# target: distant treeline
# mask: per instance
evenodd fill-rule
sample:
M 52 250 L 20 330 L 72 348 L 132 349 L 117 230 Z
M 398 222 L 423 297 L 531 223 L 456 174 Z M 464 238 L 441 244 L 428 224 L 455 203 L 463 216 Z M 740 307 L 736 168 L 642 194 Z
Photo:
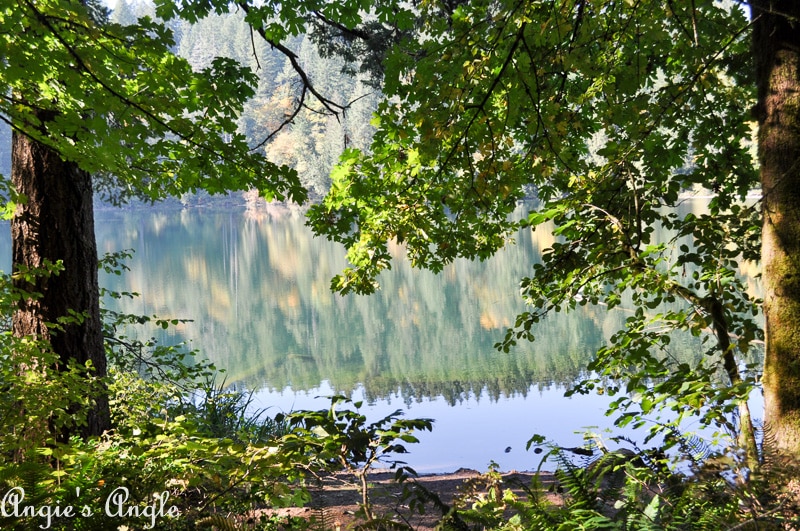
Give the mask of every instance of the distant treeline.
M 313 198 L 323 196 L 330 186 L 329 173 L 345 146 L 366 148 L 371 141 L 373 130 L 370 122 L 380 96 L 377 89 L 363 83 L 361 78 L 343 72 L 344 63 L 332 58 L 322 59 L 308 38 L 296 38 L 283 44 L 297 54 L 300 65 L 318 90 L 331 100 L 346 107 L 346 112 L 333 115 L 310 100 L 288 123 L 300 103 L 301 86 L 297 75 L 286 57 L 257 36 L 253 37 L 241 11 L 210 16 L 192 25 L 182 20 L 169 23 L 176 41 L 175 52 L 188 60 L 195 69 L 208 68 L 216 57 L 227 57 L 251 68 L 259 77 L 257 92 L 247 105 L 240 120 L 240 130 L 254 150 L 262 151 L 271 161 L 295 168 Z M 120 1 L 110 18 L 117 23 L 130 24 L 144 16 L 154 17 L 154 8 L 147 0 Z M 184 204 L 210 200 L 206 195 L 179 198 Z

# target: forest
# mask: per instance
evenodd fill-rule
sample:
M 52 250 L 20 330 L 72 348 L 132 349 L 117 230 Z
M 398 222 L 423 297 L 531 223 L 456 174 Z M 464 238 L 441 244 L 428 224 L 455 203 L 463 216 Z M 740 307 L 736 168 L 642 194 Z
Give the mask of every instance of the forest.
M 447 529 L 794 529 L 800 513 L 797 478 L 800 449 L 800 207 L 800 56 L 800 5 L 790 0 L 711 1 L 602 0 L 239 1 L 119 2 L 113 11 L 97 0 L 3 0 L 0 11 L 0 106 L 4 207 L 11 231 L 12 271 L 0 276 L 2 429 L 0 436 L 0 525 L 12 529 L 240 529 L 337 528 L 320 513 L 309 519 L 277 516 L 276 508 L 313 504 L 311 492 L 330 479 L 348 476 L 361 492 L 358 528 L 410 528 L 398 514 L 376 512 L 370 497 L 370 470 L 391 464 L 407 508 L 442 513 L 437 526 Z M 130 338 L 123 330 L 135 325 L 181 326 L 181 320 L 111 311 L 100 300 L 136 296 L 100 287 L 97 272 L 125 276 L 128 251 L 97 252 L 95 203 L 111 206 L 168 201 L 191 207 L 215 197 L 299 205 L 313 234 L 346 249 L 347 265 L 329 281 L 333 294 L 373 296 L 401 253 L 412 267 L 439 273 L 458 260 L 485 261 L 527 232 L 547 231 L 547 245 L 517 284 L 525 306 L 493 347 L 513 358 L 520 343 L 535 343 L 553 315 L 594 308 L 599 318 L 624 305 L 626 318 L 603 320 L 604 338 L 566 393 L 612 396 L 607 415 L 639 437 L 617 436 L 624 452 L 589 438 L 584 448 L 566 448 L 532 432 L 528 446 L 559 481 L 559 503 L 553 503 L 537 480 L 515 492 L 501 490 L 494 468 L 466 488 L 472 493 L 445 503 L 422 485 L 401 457 L 434 420 L 406 418 L 401 410 L 372 421 L 346 396 L 331 396 L 329 409 L 248 416 L 248 393 L 220 386 L 216 367 L 172 346 Z M 680 208 L 698 190 L 709 197 L 702 211 Z M 751 410 L 750 397 L 764 395 L 763 423 Z M 687 419 L 708 429 L 710 439 L 682 429 Z M 693 357 L 675 355 L 678 342 L 696 345 Z M 755 294 L 743 272 L 755 270 L 762 289 Z M 424 351 L 425 345 L 394 341 L 392 347 Z M 520 202 L 533 198 L 532 207 L 519 216 Z
M 344 61 L 336 58 L 323 59 L 308 36 L 300 35 L 287 42 L 287 46 L 296 51 L 301 66 L 327 96 L 347 104 L 347 112 L 336 116 L 320 106 L 310 105 L 304 108 L 286 124 L 282 125 L 293 113 L 301 87 L 287 58 L 264 42 L 256 41 L 254 50 L 249 28 L 241 11 L 211 15 L 194 23 L 174 19 L 169 25 L 176 41 L 170 48 L 174 53 L 188 61 L 195 70 L 207 68 L 217 56 L 229 58 L 254 70 L 259 77 L 255 95 L 248 100 L 237 122 L 238 129 L 246 138 L 249 145 L 279 165 L 285 164 L 297 169 L 304 186 L 317 200 L 326 194 L 330 186 L 330 172 L 345 147 L 366 148 L 370 143 L 374 127 L 369 124 L 380 97 L 380 88 L 369 82 L 369 78 L 347 70 Z M 129 2 L 122 0 L 110 14 L 111 21 L 125 25 L 134 24 L 142 17 L 155 17 L 155 4 L 142 0 Z M 10 175 L 11 161 L 11 131 L 9 123 L 0 125 L 0 169 L 3 175 Z M 218 200 L 202 190 L 171 199 L 187 205 Z M 106 189 L 97 182 L 98 203 L 112 206 L 119 193 L 117 188 Z
M 209 67 L 214 58 L 226 57 L 250 68 L 259 75 L 256 94 L 248 100 L 239 118 L 238 128 L 252 148 L 260 151 L 276 164 L 290 166 L 296 169 L 304 187 L 317 199 L 325 196 L 330 186 L 330 173 L 340 154 L 347 147 L 366 149 L 370 144 L 374 127 L 369 123 L 381 97 L 380 87 L 370 83 L 370 77 L 347 69 L 344 61 L 337 58 L 322 58 L 316 46 L 307 35 L 300 35 L 286 41 L 285 45 L 297 53 L 299 64 L 316 86 L 331 100 L 343 102 L 348 110 L 340 114 L 331 113 L 321 105 L 312 103 L 293 116 L 301 88 L 287 57 L 261 40 L 253 44 L 249 27 L 242 11 L 213 14 L 194 23 L 176 19 L 171 26 L 175 38 L 174 53 L 186 59 L 196 71 Z M 112 13 L 111 20 L 128 25 L 145 16 L 155 17 L 155 6 L 144 1 L 129 3 L 122 1 Z M 184 197 L 183 202 L 197 201 L 196 193 L 194 198 Z M 212 199 L 205 193 L 205 201 Z M 291 121 L 284 124 L 291 115 Z

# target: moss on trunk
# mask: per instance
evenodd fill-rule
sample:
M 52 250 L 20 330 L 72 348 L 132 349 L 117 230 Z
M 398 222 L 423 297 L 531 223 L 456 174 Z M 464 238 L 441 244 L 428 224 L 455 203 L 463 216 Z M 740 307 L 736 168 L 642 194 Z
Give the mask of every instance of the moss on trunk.
M 20 275 L 14 278 L 17 287 L 41 296 L 21 300 L 13 317 L 13 332 L 18 337 L 32 337 L 48 341 L 60 360 L 60 368 L 64 368 L 72 359 L 84 366 L 90 363 L 96 376 L 106 376 L 106 361 L 99 308 L 97 254 L 94 227 L 91 176 L 72 163 L 65 161 L 52 149 L 24 135 L 15 133 L 12 142 L 12 182 L 18 192 L 25 196 L 26 201 L 18 207 L 11 224 L 13 264 L 16 272 L 23 268 L 41 268 L 47 263 L 63 262 L 63 271 L 56 275 L 35 277 L 30 283 Z M 76 414 L 86 413 L 86 425 L 81 428 L 79 434 L 84 436 L 97 435 L 110 428 L 108 397 L 101 393 L 87 411 L 79 411 L 78 405 L 72 407 Z M 53 435 L 63 439 L 75 434 L 74 428 L 67 428 Z M 53 324 L 71 315 L 83 316 L 58 326 Z
M 800 31 L 795 27 L 800 17 L 800 4 L 792 0 L 777 1 L 753 1 L 754 35 L 754 51 L 758 89 L 758 105 L 756 109 L 759 126 L 758 142 L 763 198 L 763 216 L 762 253 L 764 288 L 764 311 L 767 342 L 763 383 L 765 398 L 765 419 L 769 437 L 774 439 L 779 449 L 800 458 Z

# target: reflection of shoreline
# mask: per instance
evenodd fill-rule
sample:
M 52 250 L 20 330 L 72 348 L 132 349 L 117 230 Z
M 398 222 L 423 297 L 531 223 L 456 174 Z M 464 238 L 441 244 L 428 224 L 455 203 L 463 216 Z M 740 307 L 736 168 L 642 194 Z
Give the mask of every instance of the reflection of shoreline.
M 525 450 L 527 443 L 534 434 L 541 434 L 548 440 L 567 447 L 581 446 L 584 442 L 582 430 L 593 426 L 596 432 L 613 426 L 613 420 L 603 414 L 612 397 L 588 396 L 565 398 L 563 389 L 553 388 L 541 390 L 531 385 L 524 396 L 519 395 L 492 401 L 485 393 L 468 398 L 454 407 L 440 397 L 407 403 L 397 394 L 378 400 L 368 401 L 363 387 L 356 388 L 349 396 L 354 402 L 364 401 L 359 412 L 367 417 L 367 422 L 373 422 L 401 409 L 407 419 L 426 418 L 434 419 L 433 432 L 414 432 L 420 443 L 407 445 L 408 454 L 395 456 L 406 462 L 419 473 L 430 474 L 446 473 L 463 467 L 478 470 L 486 470 L 490 462 L 496 462 L 502 470 L 535 470 L 541 461 L 541 456 Z M 253 408 L 264 409 L 271 415 L 276 413 L 303 410 L 327 410 L 330 406 L 329 396 L 336 394 L 329 382 L 323 381 L 316 388 L 296 393 L 289 388 L 278 391 L 261 391 L 253 395 Z
M 624 312 L 589 306 L 546 318 L 535 327 L 536 342 L 520 344 L 506 355 L 494 347 L 525 306 L 517 294 L 519 281 L 540 258 L 541 247 L 552 242 L 550 233 L 520 233 L 517 243 L 487 262 L 456 261 L 441 276 L 413 269 L 403 260 L 381 276 L 382 290 L 369 297 L 333 295 L 330 291 L 330 278 L 346 266 L 343 249 L 333 243 L 313 238 L 303 218 L 272 204 L 284 214 L 257 222 L 248 218 L 242 209 L 218 211 L 211 209 L 113 213 L 113 223 L 98 224 L 98 242 L 102 250 L 136 249 L 129 273 L 101 280 L 112 290 L 141 292 L 140 298 L 115 302 L 121 311 L 194 319 L 176 332 L 220 368 L 226 368 L 228 381 L 256 389 L 267 383 L 275 387 L 312 388 L 324 379 L 347 391 L 364 382 L 370 400 L 388 396 L 400 387 L 410 401 L 442 396 L 455 405 L 467 394 L 487 390 L 496 397 L 525 393 L 532 383 L 541 387 L 573 384 L 603 341 L 624 324 Z
M 555 389 L 559 390 L 563 393 L 578 377 L 571 378 L 567 381 L 539 380 L 530 375 L 512 379 L 504 379 L 501 383 L 499 378 L 488 380 L 429 382 L 384 382 L 380 385 L 370 384 L 359 384 L 363 389 L 365 398 L 369 401 L 384 400 L 393 395 L 407 404 L 437 398 L 441 398 L 449 405 L 454 407 L 479 397 L 495 402 L 502 400 L 520 397 L 525 399 L 532 390 L 540 392 Z
M 510 396 L 525 396 L 532 384 L 541 390 L 573 384 L 599 347 L 623 325 L 633 301 L 625 299 L 613 312 L 602 306 L 580 306 L 571 312 L 551 315 L 535 325 L 535 343 L 522 342 L 505 355 L 494 347 L 525 307 L 519 295 L 519 282 L 540 260 L 542 249 L 555 241 L 547 230 L 520 232 L 516 242 L 487 262 L 455 261 L 439 275 L 413 269 L 401 259 L 380 277 L 382 290 L 368 297 L 334 295 L 330 290 L 330 279 L 347 265 L 344 250 L 337 244 L 313 237 L 302 216 L 274 204 L 275 213 L 257 221 L 247 217 L 244 208 L 119 211 L 105 215 L 97 227 L 100 252 L 135 248 L 129 271 L 121 276 L 102 276 L 101 283 L 111 290 L 141 292 L 139 299 L 115 301 L 117 311 L 194 320 L 164 333 L 186 341 L 226 372 L 227 381 L 256 390 L 268 384 L 276 388 L 312 389 L 325 379 L 345 393 L 363 385 L 368 400 L 379 400 L 400 393 L 394 400 L 413 403 L 441 397 L 449 405 L 464 404 L 469 396 L 485 394 L 498 402 Z M 681 360 L 702 355 L 703 347 L 675 337 L 671 357 Z M 142 340 L 162 331 L 140 330 L 138 337 Z M 666 235 L 657 230 L 653 238 L 665 239 Z
M 347 395 L 357 388 L 363 388 L 367 400 L 381 400 L 391 396 L 401 397 L 405 403 L 442 397 L 452 406 L 462 402 L 468 397 L 487 393 L 492 401 L 513 396 L 525 396 L 532 386 L 540 391 L 552 388 L 566 389 L 580 378 L 594 351 L 589 347 L 562 356 L 548 356 L 549 348 L 531 349 L 521 352 L 507 354 L 495 351 L 488 343 L 479 359 L 454 359 L 449 366 L 447 361 L 415 359 L 408 365 L 384 371 L 369 371 L 361 358 L 354 364 L 336 364 L 335 360 L 317 359 L 310 355 L 288 355 L 279 363 L 267 367 L 268 358 L 263 358 L 264 366 L 248 365 L 228 366 L 228 379 L 250 389 L 266 389 L 274 391 L 289 387 L 305 392 L 318 386 L 320 381 L 331 381 L 337 393 Z M 219 367 L 224 360 L 214 360 Z
M 511 384 L 500 386 L 497 381 L 445 382 L 427 382 L 419 383 L 403 382 L 383 385 L 377 390 L 372 386 L 360 383 L 344 388 L 333 386 L 330 381 L 324 380 L 315 386 L 296 390 L 290 385 L 280 388 L 267 385 L 254 387 L 242 386 L 247 389 L 253 389 L 259 393 L 315 394 L 319 388 L 328 388 L 330 393 L 350 397 L 357 394 L 369 403 L 388 400 L 399 401 L 407 405 L 435 399 L 442 399 L 448 406 L 455 407 L 475 399 L 486 400 L 493 402 L 518 398 L 525 399 L 531 394 L 554 391 L 565 392 L 578 377 L 568 382 L 532 382 L 527 378 Z
M 384 289 L 370 297 L 343 297 L 330 293 L 330 278 L 345 266 L 344 251 L 336 244 L 313 238 L 302 217 L 283 207 L 269 205 L 274 211 L 261 221 L 254 221 L 241 209 L 222 211 L 195 209 L 116 212 L 108 216 L 114 223 L 100 223 L 97 236 L 103 249 L 136 248 L 128 274 L 103 280 L 111 290 L 141 292 L 139 299 L 114 301 L 117 310 L 193 319 L 178 332 L 220 368 L 227 368 L 227 381 L 257 388 L 268 382 L 275 386 L 311 387 L 326 378 L 348 389 L 366 381 L 370 397 L 386 396 L 403 386 L 410 401 L 443 395 L 456 404 L 467 393 L 491 388 L 493 394 L 525 393 L 531 382 L 541 381 L 543 385 L 573 381 L 576 373 L 571 355 L 568 369 L 559 367 L 558 356 L 544 356 L 528 353 L 499 354 L 493 346 L 524 306 L 516 294 L 518 281 L 539 256 L 528 235 L 493 260 L 481 263 L 456 262 L 444 276 L 412 270 L 407 262 L 400 262 L 380 279 Z M 590 320 L 574 326 L 557 319 L 551 338 L 540 337 L 538 351 L 555 353 L 574 346 L 582 362 L 597 344 L 598 329 Z

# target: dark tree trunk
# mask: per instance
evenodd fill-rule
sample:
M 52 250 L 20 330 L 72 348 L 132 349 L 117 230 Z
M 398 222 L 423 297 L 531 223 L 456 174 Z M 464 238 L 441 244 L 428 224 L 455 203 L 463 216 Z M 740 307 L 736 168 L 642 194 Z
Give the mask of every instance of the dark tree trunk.
M 800 26 L 800 3 L 795 0 L 753 0 L 751 4 L 754 23 L 754 51 L 758 92 L 757 116 L 759 124 L 758 144 L 763 198 L 762 264 L 763 268 L 766 347 L 763 383 L 765 399 L 765 418 L 768 438 L 774 438 L 779 450 L 800 458 Z
M 99 309 L 97 254 L 94 227 L 91 176 L 73 163 L 66 162 L 52 149 L 22 134 L 14 133 L 12 141 L 12 182 L 18 192 L 28 199 L 18 208 L 11 222 L 13 265 L 16 272 L 20 267 L 39 268 L 48 263 L 63 262 L 63 270 L 58 275 L 37 277 L 32 285 L 15 276 L 17 287 L 39 293 L 41 297 L 21 301 L 13 317 L 13 332 L 17 337 L 30 336 L 48 341 L 60 360 L 59 368 L 65 367 L 68 361 L 74 360 L 85 366 L 89 361 L 96 376 L 106 376 L 106 361 Z M 108 396 L 102 391 L 88 411 L 75 413 L 86 413 L 87 425 L 75 432 L 70 429 L 54 435 L 61 439 L 77 433 L 83 437 L 97 435 L 110 428 Z M 85 316 L 82 322 L 66 324 L 60 330 L 50 325 L 72 312 Z

